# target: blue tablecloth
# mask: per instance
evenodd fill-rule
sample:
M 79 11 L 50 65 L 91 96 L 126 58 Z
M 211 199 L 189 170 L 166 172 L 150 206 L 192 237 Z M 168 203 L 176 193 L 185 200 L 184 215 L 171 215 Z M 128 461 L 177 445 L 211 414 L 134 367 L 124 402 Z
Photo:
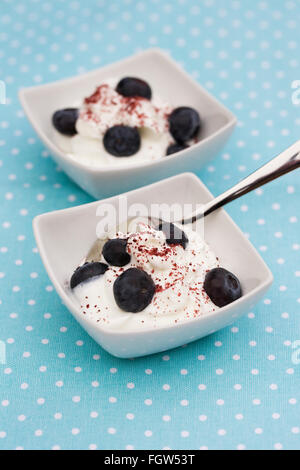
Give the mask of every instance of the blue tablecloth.
M 90 202 L 91 198 L 70 181 L 55 165 L 24 116 L 17 94 L 19 88 L 48 82 L 96 68 L 148 47 L 157 46 L 166 50 L 193 76 L 238 116 L 238 127 L 227 145 L 214 161 L 200 172 L 199 176 L 216 195 L 224 190 L 299 138 L 300 106 L 292 103 L 292 82 L 300 80 L 299 57 L 299 0 L 284 1 L 230 0 L 144 0 L 28 1 L 2 0 L 0 8 L 0 79 L 7 84 L 7 105 L 0 105 L 0 331 L 2 363 L 6 352 L 6 364 L 0 364 L 0 448 L 11 449 L 95 449 L 194 449 L 294 449 L 300 447 L 300 366 L 296 340 L 300 340 L 300 260 L 299 217 L 300 193 L 299 172 L 288 175 L 230 205 L 228 211 L 260 252 L 274 273 L 275 281 L 266 298 L 251 312 L 233 326 L 183 348 L 131 361 L 115 359 L 96 345 L 79 326 L 61 303 L 45 272 L 35 246 L 31 223 L 34 216 L 44 212 Z

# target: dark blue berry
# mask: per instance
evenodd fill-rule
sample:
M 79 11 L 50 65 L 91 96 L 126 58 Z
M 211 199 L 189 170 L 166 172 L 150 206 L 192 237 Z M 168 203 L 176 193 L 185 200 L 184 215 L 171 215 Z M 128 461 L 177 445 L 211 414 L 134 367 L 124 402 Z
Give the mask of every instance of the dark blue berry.
M 97 276 L 99 276 L 105 273 L 108 268 L 108 265 L 98 262 L 90 262 L 78 267 L 73 274 L 71 278 L 70 285 L 71 289 L 73 289 L 79 284 Z
M 127 157 L 135 154 L 140 148 L 141 144 L 141 140 L 140 135 L 137 129 L 129 126 L 116 125 L 108 129 L 105 134 L 103 139 L 103 143 L 105 148 L 107 152 L 117 157 Z
M 177 143 L 173 143 L 172 145 L 171 143 L 167 149 L 167 150 L 166 154 L 169 155 L 176 153 L 183 150 L 187 149 L 189 147 L 186 145 Z
M 111 265 L 120 267 L 124 266 L 130 262 L 131 256 L 127 253 L 126 249 L 127 245 L 127 239 L 121 239 L 115 238 L 117 239 L 108 240 L 105 244 L 103 248 L 102 253 L 106 261 Z
M 210 271 L 206 275 L 204 284 L 204 288 L 206 292 L 214 304 L 218 306 L 218 307 L 222 307 L 231 303 L 236 300 L 242 296 L 242 291 L 240 283 L 238 279 L 235 275 L 223 268 L 215 268 Z
M 73 136 L 78 133 L 75 126 L 78 118 L 79 113 L 77 108 L 68 108 L 59 110 L 54 113 L 52 118 L 52 122 L 56 130 L 62 134 L 69 136 Z
M 116 88 L 116 91 L 120 94 L 126 97 L 141 97 L 145 98 L 149 100 L 151 99 L 152 93 L 151 89 L 147 82 L 141 79 L 133 77 L 126 77 L 121 79 Z
M 157 230 L 161 231 L 165 234 L 166 238 L 166 243 L 170 245 L 180 245 L 185 249 L 188 242 L 188 239 L 185 233 L 179 228 L 172 223 L 168 223 L 164 222 L 159 224 L 157 228 Z
M 200 127 L 201 123 L 199 114 L 195 109 L 188 107 L 179 107 L 175 108 L 169 116 L 169 124 L 170 132 L 174 139 L 179 143 L 184 143 L 194 138 L 198 134 Z
M 130 268 L 122 273 L 116 280 L 114 284 L 113 289 L 115 300 L 120 309 L 127 312 L 136 313 L 140 312 L 146 308 L 150 304 L 155 293 L 155 285 L 150 275 L 149 275 L 143 270 L 136 268 Z

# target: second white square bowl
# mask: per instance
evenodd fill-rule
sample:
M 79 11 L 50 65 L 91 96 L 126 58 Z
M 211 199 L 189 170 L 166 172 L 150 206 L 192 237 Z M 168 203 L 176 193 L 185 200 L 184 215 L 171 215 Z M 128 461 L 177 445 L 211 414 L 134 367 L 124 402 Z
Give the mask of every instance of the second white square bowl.
M 213 333 L 231 323 L 248 311 L 260 300 L 272 283 L 273 276 L 261 257 L 238 227 L 222 208 L 206 217 L 204 228 L 205 239 L 219 258 L 221 266 L 233 272 L 240 279 L 244 295 L 236 301 L 210 314 L 168 327 L 158 327 L 154 329 L 147 327 L 143 330 L 133 331 L 117 331 L 105 329 L 81 314 L 79 304 L 68 287 L 70 276 L 83 258 L 96 239 L 96 228 L 99 221 L 97 210 L 101 204 L 112 204 L 118 216 L 119 204 L 119 196 L 68 209 L 41 215 L 34 220 L 34 231 L 41 257 L 52 282 L 63 302 L 76 319 L 95 341 L 112 354 L 118 357 L 129 358 L 155 353 L 179 346 Z M 194 174 L 187 173 L 126 193 L 128 205 L 143 203 L 149 208 L 151 204 L 199 204 L 208 202 L 213 197 L 208 190 Z
M 40 86 L 20 90 L 20 100 L 26 114 L 33 127 L 60 167 L 84 190 L 97 199 L 110 196 L 124 192 L 182 172 L 199 169 L 219 152 L 234 129 L 236 122 L 235 116 L 196 82 L 166 54 L 158 49 L 150 49 L 126 59 L 80 76 Z M 200 135 L 200 141 L 191 147 L 176 154 L 151 162 L 131 164 L 124 168 L 107 167 L 103 168 L 91 167 L 69 156 L 60 150 L 53 140 L 52 115 L 56 110 L 71 106 L 94 91 L 95 87 L 105 79 L 113 77 L 120 78 L 125 76 L 137 76 L 149 82 L 154 93 L 173 106 L 191 106 L 197 109 L 203 120 L 203 128 Z

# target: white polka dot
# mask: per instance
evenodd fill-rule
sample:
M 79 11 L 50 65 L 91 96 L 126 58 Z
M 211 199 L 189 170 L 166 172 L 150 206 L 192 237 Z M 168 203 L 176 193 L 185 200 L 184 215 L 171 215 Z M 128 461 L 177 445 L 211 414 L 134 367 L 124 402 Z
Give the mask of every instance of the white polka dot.
M 185 406 L 183 407 L 188 406 L 189 403 L 188 400 L 185 399 L 180 401 L 181 406 Z
M 246 450 L 246 446 L 244 444 L 240 444 L 237 446 L 237 450 L 241 451 Z
M 282 450 L 283 449 L 283 445 L 281 443 L 278 443 L 274 444 L 274 449 L 277 450 Z
M 199 417 L 199 421 L 203 422 L 207 421 L 207 416 L 205 415 L 200 415 Z
M 300 428 L 298 427 L 293 427 L 291 430 L 292 433 L 295 434 L 299 434 L 300 432 Z

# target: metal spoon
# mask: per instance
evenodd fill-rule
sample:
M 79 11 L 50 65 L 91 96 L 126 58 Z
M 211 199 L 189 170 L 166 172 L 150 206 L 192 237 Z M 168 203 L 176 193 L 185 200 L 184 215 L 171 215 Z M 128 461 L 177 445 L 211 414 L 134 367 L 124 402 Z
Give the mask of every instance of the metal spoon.
M 283 175 L 292 171 L 300 167 L 300 139 L 290 147 L 232 187 L 228 190 L 203 206 L 201 210 L 192 214 L 183 220 L 174 220 L 173 223 L 190 224 L 208 215 L 217 209 L 242 196 L 278 178 Z M 86 261 L 97 261 L 100 259 L 103 245 L 107 241 L 102 239 L 96 241 L 86 257 Z M 161 219 L 149 216 L 148 221 L 150 225 L 156 226 L 163 222 Z
M 292 171 L 300 167 L 300 140 L 287 149 L 245 178 L 225 192 L 204 205 L 201 211 L 193 214 L 189 217 L 181 221 L 182 224 L 187 224 L 192 223 L 199 219 L 208 215 L 217 209 L 242 196 L 278 178 L 283 175 Z

